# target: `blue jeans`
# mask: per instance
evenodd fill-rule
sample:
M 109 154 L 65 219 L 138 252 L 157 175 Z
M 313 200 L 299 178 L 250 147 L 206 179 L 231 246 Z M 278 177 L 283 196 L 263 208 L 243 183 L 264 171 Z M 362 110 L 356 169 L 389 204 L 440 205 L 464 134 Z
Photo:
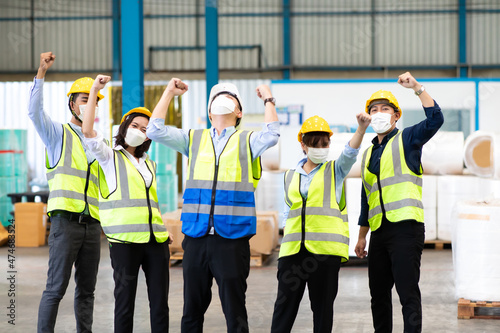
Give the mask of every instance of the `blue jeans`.
M 74 309 L 76 320 L 77 332 L 92 332 L 94 294 L 100 257 L 100 242 L 101 228 L 100 223 L 79 224 L 78 222 L 62 217 L 51 217 L 51 228 L 49 238 L 49 266 L 47 276 L 46 288 L 42 296 L 39 307 L 37 332 L 54 332 L 59 304 L 65 293 L 70 279 L 73 263 L 75 267 L 75 284 Z

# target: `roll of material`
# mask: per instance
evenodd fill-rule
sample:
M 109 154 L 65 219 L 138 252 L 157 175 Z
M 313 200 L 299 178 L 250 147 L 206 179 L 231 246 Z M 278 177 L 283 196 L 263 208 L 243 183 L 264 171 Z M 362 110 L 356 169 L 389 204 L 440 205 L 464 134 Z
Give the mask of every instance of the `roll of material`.
M 284 193 L 284 174 L 286 170 L 279 170 L 275 171 L 263 171 L 262 174 L 261 179 L 255 193 L 256 201 L 256 211 L 278 211 L 278 218 L 279 226 L 282 227 L 283 214 L 285 206 Z
M 437 175 L 459 175 L 463 174 L 463 157 L 464 137 L 463 132 L 454 132 L 438 131 L 423 147 L 421 161 L 424 174 Z
M 432 208 L 428 208 L 424 206 L 424 213 L 425 235 L 425 239 L 426 241 L 431 240 L 436 240 L 437 238 L 437 211 L 436 207 Z
M 452 242 L 453 260 L 455 276 L 456 298 L 462 298 L 479 301 L 500 301 L 500 295 L 500 241 L 500 200 L 497 199 L 489 202 L 465 201 L 459 201 L 454 210 L 453 216 L 456 221 L 453 225 L 453 238 Z
M 486 177 L 500 178 L 500 133 L 489 132 L 485 131 L 476 131 L 469 136 L 465 142 L 464 151 L 464 162 L 469 171 L 477 176 Z
M 474 176 L 440 176 L 437 180 L 437 239 L 448 241 L 451 241 L 452 232 L 451 228 L 454 222 L 453 217 L 453 210 L 456 203 L 461 200 L 483 200 L 491 196 L 491 183 L 483 181 L 481 178 Z

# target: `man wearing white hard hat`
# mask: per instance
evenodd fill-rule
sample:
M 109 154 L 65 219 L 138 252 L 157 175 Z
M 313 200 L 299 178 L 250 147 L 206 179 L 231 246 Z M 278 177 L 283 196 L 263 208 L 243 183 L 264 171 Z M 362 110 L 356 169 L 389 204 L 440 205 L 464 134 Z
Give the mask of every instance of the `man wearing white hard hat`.
M 204 315 L 211 301 L 211 289 L 214 277 L 219 287 L 219 294 L 228 332 L 248 332 L 248 319 L 245 305 L 246 281 L 249 273 L 250 263 L 249 239 L 256 233 L 256 217 L 254 193 L 261 175 L 260 157 L 264 151 L 276 144 L 279 138 L 279 124 L 275 107 L 275 101 L 268 86 L 263 84 L 256 88 L 257 96 L 263 100 L 265 106 L 264 127 L 262 131 L 255 132 L 238 130 L 243 113 L 240 94 L 234 84 L 224 83 L 215 85 L 211 90 L 208 106 L 208 115 L 212 125 L 211 129 L 184 130 L 164 125 L 164 121 L 171 98 L 184 94 L 189 88 L 179 79 L 174 78 L 170 81 L 154 111 L 147 130 L 147 136 L 152 139 L 180 152 L 189 158 L 189 162 L 183 199 L 182 230 L 185 235 L 183 243 L 184 308 L 181 326 L 181 333 L 203 332 Z

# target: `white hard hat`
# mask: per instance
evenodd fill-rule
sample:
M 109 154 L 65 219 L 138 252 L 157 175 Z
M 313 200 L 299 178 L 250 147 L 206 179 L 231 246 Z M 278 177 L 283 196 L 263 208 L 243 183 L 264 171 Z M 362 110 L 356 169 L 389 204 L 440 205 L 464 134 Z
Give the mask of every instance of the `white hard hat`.
M 227 94 L 235 98 L 238 102 L 240 110 L 242 111 L 241 97 L 237 88 L 234 84 L 230 83 L 220 83 L 213 86 L 210 92 L 210 96 L 208 104 L 208 111 L 209 113 L 211 109 L 211 105 L 215 97 L 216 97 L 222 94 Z

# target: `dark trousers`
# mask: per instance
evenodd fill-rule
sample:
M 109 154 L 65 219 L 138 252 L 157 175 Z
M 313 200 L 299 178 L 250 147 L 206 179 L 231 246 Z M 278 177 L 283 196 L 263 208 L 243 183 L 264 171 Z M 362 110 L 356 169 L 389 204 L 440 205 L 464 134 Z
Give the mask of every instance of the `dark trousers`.
M 133 320 L 138 277 L 140 266 L 144 272 L 147 288 L 150 310 L 150 320 L 151 332 L 168 332 L 169 328 L 169 315 L 168 302 L 169 280 L 169 260 L 170 256 L 169 251 L 168 242 L 161 243 L 157 243 L 152 235 L 152 239 L 149 243 L 141 244 L 136 244 L 110 243 L 110 252 L 111 262 L 113 269 L 113 276 L 115 283 L 114 295 L 115 299 L 114 322 L 114 332 L 120 333 L 133 332 Z
M 49 260 L 46 287 L 40 302 L 38 316 L 38 332 L 54 332 L 59 303 L 65 294 L 71 275 L 73 264 L 75 267 L 75 273 L 74 277 L 76 285 L 74 299 L 74 308 L 77 332 L 92 332 L 94 293 L 100 257 L 100 245 L 101 227 L 99 223 L 82 224 L 64 217 L 51 217 L 51 227 L 48 241 L 49 245 Z
M 278 262 L 278 292 L 273 314 L 271 332 L 274 333 L 291 332 L 304 292 L 307 283 L 311 307 L 313 314 L 314 333 L 320 333 L 331 332 L 333 324 L 333 306 L 338 290 L 338 278 L 341 261 L 341 257 L 330 255 L 319 255 L 310 253 L 302 244 L 300 251 L 296 255 L 281 257 Z
M 181 333 L 194 333 L 203 332 L 204 315 L 210 304 L 212 296 L 211 291 L 212 283 L 214 277 L 219 287 L 219 295 L 223 312 L 226 318 L 227 332 L 231 333 L 242 332 L 248 332 L 248 321 L 245 303 L 245 295 L 247 287 L 246 280 L 249 274 L 250 262 L 249 238 L 227 239 L 217 235 L 210 235 L 199 238 L 185 237 L 183 243 L 184 253 L 183 257 L 184 303 L 183 315 L 181 323 Z
M 369 284 L 371 296 L 371 308 L 375 332 L 385 333 L 392 332 L 392 288 L 395 284 L 402 308 L 405 333 L 416 332 L 422 332 L 422 317 L 421 296 L 419 288 L 420 268 L 421 257 L 424 244 L 425 227 L 423 223 L 413 222 L 406 222 L 392 223 L 384 220 L 381 227 L 371 234 L 368 257 Z

